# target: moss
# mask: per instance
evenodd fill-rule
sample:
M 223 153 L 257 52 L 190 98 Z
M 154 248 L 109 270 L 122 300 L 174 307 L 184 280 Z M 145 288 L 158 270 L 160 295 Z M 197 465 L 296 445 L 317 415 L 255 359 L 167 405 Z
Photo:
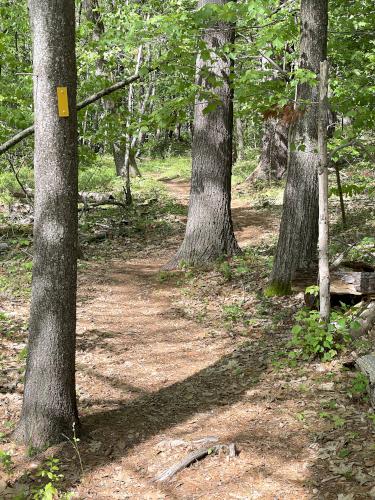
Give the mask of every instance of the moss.
M 265 298 L 266 297 L 283 296 L 290 295 L 292 291 L 291 290 L 291 285 L 290 283 L 286 283 L 273 281 L 268 285 L 264 291 Z

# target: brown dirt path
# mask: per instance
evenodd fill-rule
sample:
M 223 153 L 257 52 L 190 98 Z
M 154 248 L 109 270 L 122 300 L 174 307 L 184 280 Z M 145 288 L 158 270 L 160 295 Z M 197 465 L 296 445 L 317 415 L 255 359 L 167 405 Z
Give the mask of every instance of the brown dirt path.
M 175 281 L 160 281 L 160 268 L 170 257 L 178 242 L 166 242 L 166 247 L 156 246 L 139 250 L 136 258 L 90 261 L 80 277 L 78 316 L 77 378 L 80 413 L 85 435 L 79 445 L 83 471 L 69 443 L 56 449 L 56 455 L 65 457 L 63 469 L 67 487 L 81 499 L 273 499 L 336 498 L 336 494 L 321 497 L 314 488 L 311 469 L 316 461 L 316 448 L 313 438 L 296 414 L 305 410 L 310 396 L 297 389 L 306 382 L 306 377 L 292 379 L 287 368 L 280 374 L 271 367 L 271 358 L 283 338 L 255 330 L 248 341 L 231 337 L 224 330 L 214 335 L 209 326 L 200 321 L 188 318 L 176 304 L 188 291 Z M 277 229 L 277 219 L 268 212 L 251 210 L 244 202 L 235 201 L 233 210 L 238 240 L 242 245 L 267 239 Z M 240 453 L 235 459 L 223 454 L 211 455 L 181 472 L 168 484 L 154 483 L 154 478 L 166 468 L 202 445 L 200 440 L 213 436 L 221 443 L 235 442 Z M 168 182 L 168 189 L 184 204 L 188 200 L 188 183 Z M 19 410 L 22 396 L 14 394 L 12 406 Z
M 212 337 L 208 328 L 183 317 L 173 303 L 181 293 L 181 287 L 160 283 L 158 279 L 159 270 L 171 254 L 163 249 L 150 256 L 146 250 L 139 257 L 128 261 L 116 260 L 90 268 L 95 281 L 90 290 L 91 299 L 79 306 L 78 381 L 83 426 L 89 431 L 89 445 L 83 444 L 81 450 L 85 471 L 77 490 L 81 498 L 213 498 L 308 498 L 308 493 L 304 486 L 307 462 L 311 454 L 306 440 L 294 433 L 295 419 L 290 416 L 287 408 L 277 410 L 267 389 L 265 395 L 259 388 L 260 381 L 267 378 L 267 345 L 260 341 L 242 348 L 228 336 Z M 184 457 L 190 450 L 201 446 L 197 441 L 213 435 L 222 443 L 236 442 L 242 453 L 233 460 L 223 455 L 210 457 L 178 474 L 169 485 L 156 485 L 152 479 L 165 468 Z M 261 216 L 237 201 L 233 209 L 240 243 L 262 239 L 275 229 L 276 221 L 270 216 Z M 188 201 L 188 183 L 169 182 L 167 188 L 183 203 Z

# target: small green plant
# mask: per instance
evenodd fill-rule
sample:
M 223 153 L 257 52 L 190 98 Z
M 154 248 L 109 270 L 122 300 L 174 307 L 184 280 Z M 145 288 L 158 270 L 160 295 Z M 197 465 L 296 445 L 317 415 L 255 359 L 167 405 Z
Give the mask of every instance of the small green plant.
M 330 361 L 347 345 L 350 340 L 350 330 L 357 326 L 357 322 L 353 321 L 350 315 L 346 315 L 339 311 L 332 311 L 329 324 L 325 325 L 320 319 L 319 311 L 302 309 L 295 315 L 296 323 L 292 329 L 292 339 L 290 343 L 292 347 L 297 348 L 292 357 L 296 358 L 296 353 L 303 359 L 311 359 L 315 357 L 319 357 L 324 361 Z
M 170 279 L 174 277 L 175 274 L 171 272 L 167 271 L 159 271 L 157 278 L 158 282 L 162 283 L 165 282 L 169 281 Z
M 80 440 L 77 435 L 76 426 L 75 421 L 72 426 L 73 437 L 71 439 L 70 437 L 63 434 L 63 435 L 69 442 L 72 446 L 79 460 L 81 472 L 84 473 L 82 460 L 78 445 L 79 445 Z
M 344 419 L 338 415 L 326 412 L 320 412 L 319 415 L 319 417 L 324 419 L 328 419 L 331 421 L 335 428 L 342 428 L 345 424 L 346 423 L 345 419 Z
M 219 261 L 217 268 L 218 272 L 223 276 L 226 281 L 230 281 L 232 279 L 233 275 L 231 267 L 229 262 L 225 260 L 220 262 Z
M 23 361 L 27 359 L 28 351 L 27 347 L 23 347 L 18 354 L 18 359 L 19 361 Z
M 349 456 L 350 454 L 350 450 L 346 448 L 341 448 L 343 449 L 339 450 L 338 454 L 337 454 L 339 458 L 345 458 Z
M 335 428 L 342 428 L 345 424 L 345 419 L 344 419 L 338 415 L 332 415 L 331 418 L 333 424 Z
M 39 484 L 32 489 L 32 495 L 33 500 L 53 500 L 57 497 L 59 493 L 57 488 L 57 484 L 61 481 L 64 476 L 59 472 L 60 468 L 60 463 L 59 459 L 53 457 L 49 457 L 41 466 L 38 470 L 36 474 L 36 478 Z
M 10 453 L 4 450 L 1 450 L 0 448 L 0 463 L 4 469 L 8 472 L 10 471 L 13 466 L 13 462 Z
M 365 374 L 360 372 L 361 373 L 357 373 L 352 381 L 351 389 L 350 393 L 357 395 L 363 395 L 367 393 L 368 385 L 368 380 Z
M 321 404 L 322 408 L 327 408 L 332 410 L 337 408 L 338 405 L 337 405 L 336 401 L 332 400 L 328 401 L 323 401 Z
M 224 305 L 222 309 L 223 313 L 223 316 L 226 323 L 237 323 L 245 320 L 245 312 L 242 307 L 242 305 L 236 304 L 231 304 L 227 305 Z

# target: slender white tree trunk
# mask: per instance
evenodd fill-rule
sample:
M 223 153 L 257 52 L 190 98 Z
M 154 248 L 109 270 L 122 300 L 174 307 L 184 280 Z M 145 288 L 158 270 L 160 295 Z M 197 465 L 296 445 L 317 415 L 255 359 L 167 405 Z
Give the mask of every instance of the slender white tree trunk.
M 329 233 L 328 194 L 328 170 L 327 147 L 328 106 L 327 104 L 328 84 L 328 63 L 326 60 L 320 63 L 320 82 L 319 105 L 318 146 L 320 160 L 318 181 L 319 183 L 319 276 L 320 298 L 320 316 L 322 321 L 328 323 L 330 315 L 330 282 L 328 253 Z

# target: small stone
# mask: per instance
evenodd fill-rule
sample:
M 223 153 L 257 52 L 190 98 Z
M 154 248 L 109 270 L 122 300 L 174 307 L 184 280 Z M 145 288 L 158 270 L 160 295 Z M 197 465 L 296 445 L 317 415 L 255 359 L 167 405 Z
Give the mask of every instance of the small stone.
M 323 383 L 318 386 L 318 390 L 327 391 L 334 391 L 334 383 L 332 382 L 326 382 L 328 383 Z
M 9 244 L 8 244 L 4 242 L 0 242 L 0 252 L 4 252 L 8 250 L 10 248 Z
M 7 487 L 7 482 L 5 480 L 1 479 L 0 480 L 0 493 L 2 493 Z

